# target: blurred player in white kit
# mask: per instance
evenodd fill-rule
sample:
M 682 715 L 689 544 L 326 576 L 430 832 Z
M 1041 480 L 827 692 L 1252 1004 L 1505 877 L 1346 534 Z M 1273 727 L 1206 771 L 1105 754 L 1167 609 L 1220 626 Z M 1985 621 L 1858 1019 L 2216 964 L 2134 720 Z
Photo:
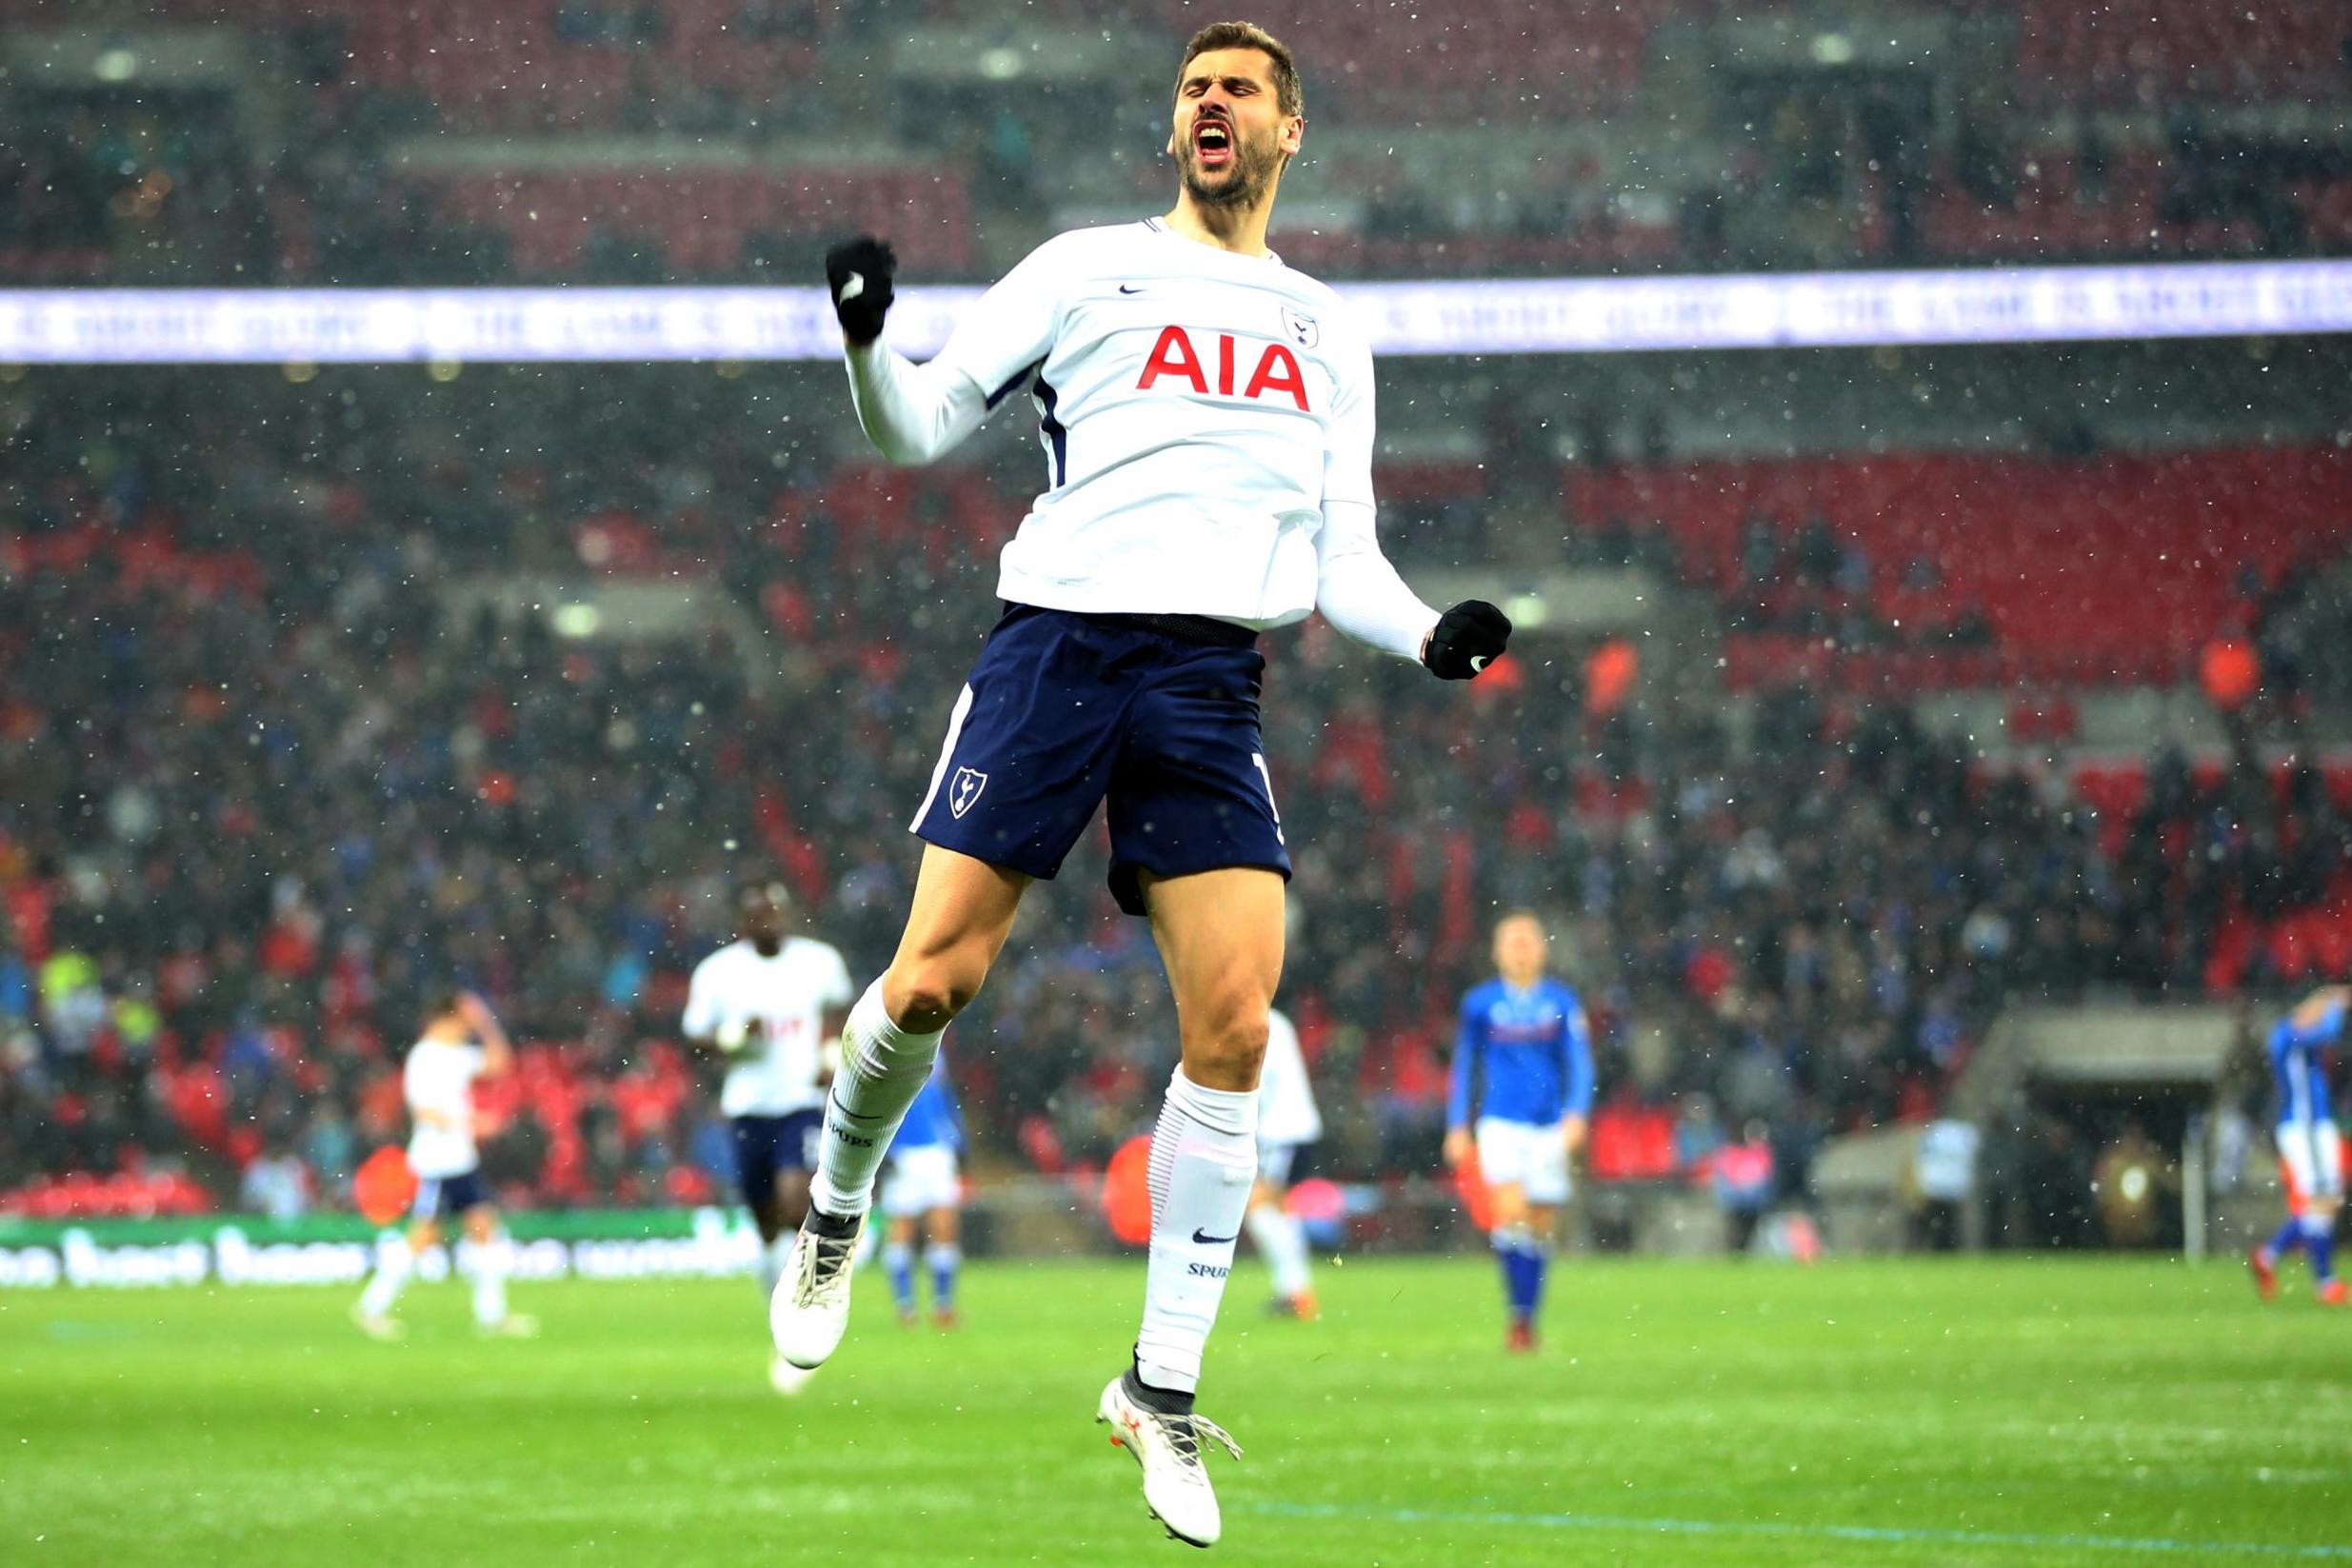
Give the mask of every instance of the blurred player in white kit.
M 759 1277 L 763 1302 L 773 1293 L 794 1231 L 807 1212 L 822 1119 L 829 1043 L 836 1042 L 854 990 L 842 954 L 826 943 L 789 934 L 789 893 L 779 883 L 762 881 L 741 888 L 737 903 L 739 939 L 703 960 L 692 974 L 681 1029 L 690 1041 L 721 1053 L 728 1062 L 720 1104 L 733 1134 L 739 1187 L 761 1236 Z M 778 1393 L 794 1394 L 807 1382 L 807 1372 L 772 1354 L 768 1376 Z
M 1300 1221 L 1286 1209 L 1286 1200 L 1298 1152 L 1322 1138 L 1323 1124 L 1295 1027 L 1278 1008 L 1268 1014 L 1268 1042 L 1260 1081 L 1257 1179 L 1246 1216 L 1247 1234 L 1269 1268 L 1274 1292 L 1269 1310 L 1308 1322 L 1316 1319 L 1320 1311 L 1310 1284 L 1308 1251 Z
M 437 1004 L 403 1064 L 403 1094 L 413 1127 L 407 1159 L 418 1183 L 405 1246 L 387 1246 L 351 1316 L 364 1332 L 378 1340 L 399 1340 L 407 1330 L 391 1313 L 420 1257 L 441 1241 L 445 1221 L 458 1220 L 465 1242 L 460 1258 L 472 1274 L 472 1305 L 477 1331 L 488 1336 L 529 1338 L 538 1332 L 535 1319 L 508 1312 L 505 1287 L 512 1252 L 481 1175 L 472 1088 L 478 1079 L 499 1077 L 511 1070 L 514 1056 L 507 1034 L 486 1002 L 471 991 L 458 991 Z

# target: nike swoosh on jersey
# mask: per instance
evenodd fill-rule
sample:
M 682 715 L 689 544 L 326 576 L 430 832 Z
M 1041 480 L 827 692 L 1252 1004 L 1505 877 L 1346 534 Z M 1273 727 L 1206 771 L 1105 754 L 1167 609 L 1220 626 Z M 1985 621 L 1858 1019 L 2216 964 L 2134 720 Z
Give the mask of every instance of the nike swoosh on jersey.
M 845 303 L 860 296 L 865 291 L 865 281 L 861 273 L 852 271 L 847 274 L 838 296 L 838 300 Z
M 1197 1244 L 1217 1245 L 1235 1243 L 1238 1240 L 1238 1235 L 1223 1238 L 1212 1237 L 1197 1227 L 1192 1234 L 1192 1241 Z
M 1139 287 L 1121 285 L 1118 290 L 1123 294 L 1133 295 L 1145 291 Z

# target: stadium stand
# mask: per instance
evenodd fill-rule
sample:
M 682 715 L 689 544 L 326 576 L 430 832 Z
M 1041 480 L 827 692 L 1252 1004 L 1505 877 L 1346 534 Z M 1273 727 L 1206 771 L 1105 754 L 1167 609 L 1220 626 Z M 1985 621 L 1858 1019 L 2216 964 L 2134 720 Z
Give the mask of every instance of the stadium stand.
M 1568 471 L 1562 477 L 1571 517 L 1660 524 L 1677 540 L 1685 577 L 1715 594 L 1734 633 L 1727 650 L 1735 687 L 1821 679 L 1900 696 L 1923 688 L 2028 683 L 2167 683 L 2182 677 L 2205 643 L 2242 625 L 2259 591 L 2343 550 L 2343 520 L 2352 514 L 2352 454 L 2331 447 L 2090 456 L 2078 461 L 1946 454 Z
M 2342 7 L 2325 0 L 2285 0 L 2254 8 L 2228 0 L 2159 0 L 2134 5 L 2070 5 L 2062 0 L 2020 0 L 2015 9 L 2020 95 L 2038 108 L 2059 103 L 2157 107 L 2185 99 L 2261 103 L 2304 98 L 2342 99 L 2352 77 L 2352 29 Z
M 0 1211 L 56 1217 L 224 1206 L 266 1165 L 341 1203 L 356 1160 L 398 1130 L 395 1062 L 428 989 L 461 976 L 490 990 L 525 1039 L 521 1072 L 497 1091 L 488 1173 L 508 1199 L 545 1204 L 701 1199 L 721 1189 L 727 1154 L 674 1025 L 688 965 L 721 936 L 731 878 L 772 864 L 863 973 L 887 951 L 910 863 L 902 827 L 987 609 L 967 580 L 1018 517 L 1019 491 L 980 466 L 895 474 L 787 444 L 753 407 L 609 370 L 591 388 L 503 397 L 493 444 L 418 392 L 345 387 L 237 419 L 201 378 L 52 378 L 0 428 Z M 1335 1102 L 1333 1169 L 1373 1179 L 1434 1168 L 1450 1012 L 1497 904 L 1548 904 L 1597 1014 L 1606 1100 L 1592 1152 L 1605 1178 L 1675 1179 L 1747 1121 L 1767 1121 L 1785 1172 L 1826 1134 L 1929 1113 L 2002 1005 L 2084 990 L 2241 996 L 2352 964 L 2352 771 L 2297 722 L 2330 674 L 2269 629 L 2352 545 L 2352 472 L 2341 444 L 2053 456 L 1931 451 L 1573 467 L 1530 458 L 1571 560 L 1646 564 L 1685 589 L 1724 660 L 1719 706 L 1644 688 L 1605 702 L 1580 658 L 1506 665 L 1462 705 L 1310 629 L 1274 641 L 1272 681 L 1296 721 L 1267 738 L 1299 860 L 1290 1005 Z M 1072 87 L 1004 89 L 980 147 L 872 61 L 881 9 L 854 0 L 156 0 L 137 21 L 255 43 L 238 75 L 170 85 L 30 77 L 0 111 L 0 283 L 329 285 L 803 281 L 825 236 L 876 227 L 926 275 L 989 276 L 1078 196 L 1134 212 L 1165 193 L 1149 133 Z M 2352 88 L 2342 6 L 2156 0 L 2130 10 L 2005 0 L 1876 8 L 2009 61 L 2013 89 L 1935 113 L 1742 50 L 1782 7 L 1479 0 L 1443 13 L 1279 0 L 1259 14 L 1306 50 L 1317 133 L 1297 187 L 1325 210 L 1276 240 L 1298 264 L 1335 277 L 2326 254 L 2352 247 L 2352 145 L 2322 124 Z M 964 1024 L 966 1102 L 987 1148 L 1048 1171 L 1091 1169 L 1131 1132 L 1174 1053 L 1148 943 L 1102 898 L 1097 845 L 1043 895 L 1058 945 L 1020 953 Z M 2239 719 L 2208 752 L 2074 753 L 2072 708 L 2109 685 L 2180 683 L 2218 635 L 2256 647 L 2271 732 Z M 564 636 L 480 586 L 516 576 L 696 586 L 696 624 L 649 639 Z M 892 25 L 1017 24 L 1173 39 L 1196 20 L 1176 2 L 894 6 Z M 1414 566 L 1446 565 L 1490 498 L 1491 473 L 1454 460 L 1392 464 L 1383 494 L 1451 520 L 1397 545 Z M 2016 691 L 2021 752 L 1991 758 L 1918 722 L 1922 691 Z M 793 139 L 855 120 L 890 156 L 854 175 Z M 62 0 L 0 0 L 18 37 L 84 23 Z M 1480 143 L 1480 184 L 1434 151 L 1449 136 Z M 1669 119 L 1687 156 L 1641 166 Z
M 547 0 L 514 9 L 460 0 L 343 8 L 177 0 L 153 10 L 158 27 L 215 26 L 261 42 L 249 76 L 158 92 L 42 83 L 0 125 L 0 281 L 374 283 L 394 254 L 417 282 L 641 282 L 797 278 L 824 237 L 859 225 L 889 229 L 915 267 L 945 277 L 972 277 L 1067 196 L 1090 211 L 1132 207 L 1160 172 L 1147 137 L 1105 146 L 1097 102 L 1058 85 L 972 101 L 994 132 L 980 145 L 940 131 L 972 117 L 925 113 L 921 95 L 863 89 L 878 11 L 808 0 Z M 1338 277 L 2310 255 L 2352 245 L 2352 142 L 2308 122 L 2352 88 L 2340 9 L 2322 2 L 2250 9 L 2195 0 L 2125 11 L 2029 3 L 1884 9 L 1898 26 L 1986 30 L 2015 60 L 2016 104 L 1972 95 L 1959 115 L 1929 114 L 1930 95 L 1879 77 L 1804 82 L 1775 57 L 1743 66 L 1744 31 L 1773 15 L 1695 0 L 1564 6 L 1492 0 L 1434 17 L 1300 0 L 1263 18 L 1307 40 L 1318 132 L 1294 183 L 1319 214 L 1280 233 L 1295 261 Z M 855 175 L 775 140 L 849 119 L 869 125 L 893 166 Z M 1041 18 L 983 5 L 893 10 L 907 26 L 1051 27 L 1100 16 L 1102 7 L 1050 7 Z M 1539 138 L 1471 181 L 1435 147 L 1476 131 Z M 1145 0 L 1120 9 L 1134 38 L 1183 32 L 1184 8 Z M 4 0 L 0 14 L 26 28 L 70 28 L 71 13 L 45 0 Z M 1665 169 L 1642 163 L 1654 120 L 1691 145 Z M 1729 114 L 1688 76 L 1692 59 L 1729 87 Z
M 489 1159 L 503 1190 L 540 1204 L 693 1197 L 717 1190 L 726 1157 L 674 1026 L 687 967 L 722 935 L 729 881 L 747 864 L 777 865 L 860 970 L 886 953 L 911 861 L 900 818 L 929 772 L 938 723 L 987 618 L 961 582 L 1013 524 L 1019 500 L 980 467 L 897 473 L 800 458 L 779 472 L 757 414 L 647 392 L 611 371 L 534 424 L 506 404 L 515 455 L 480 468 L 438 451 L 434 419 L 399 390 L 317 394 L 309 416 L 232 421 L 191 380 L 52 379 L 12 450 L 0 556 L 0 1201 L 14 1210 L 86 1213 L 229 1201 L 255 1161 L 294 1159 L 321 1201 L 339 1201 L 353 1160 L 395 1131 L 394 1064 L 428 987 L 462 976 L 492 991 L 528 1043 Z M 1988 1019 L 2011 997 L 2260 989 L 2325 972 L 2348 955 L 2352 767 L 2262 754 L 1994 759 L 1920 726 L 1897 692 L 1760 680 L 1748 739 L 1659 693 L 1605 705 L 1526 665 L 1453 704 L 1415 672 L 1348 661 L 1326 629 L 1273 639 L 1270 682 L 1296 721 L 1267 738 L 1300 865 L 1290 1004 L 1337 1098 L 1335 1168 L 1364 1177 L 1433 1167 L 1452 999 L 1482 962 L 1484 910 L 1530 902 L 1568 911 L 1563 938 L 1598 1013 L 1613 1161 L 1650 1173 L 1663 1117 L 1769 1121 L 1788 1169 L 1825 1133 L 1928 1113 Z M 1764 546 L 1775 578 L 1846 573 L 1891 622 L 1983 583 L 1992 665 L 2046 657 L 2058 689 L 2179 662 L 2171 617 L 2261 632 L 2262 574 L 2352 541 L 2341 453 L 2222 450 L 2082 462 L 1937 456 L 1587 470 L 1569 476 L 1580 516 L 1624 507 L 1640 538 L 1675 541 L 1727 625 Z M 1059 944 L 1021 954 L 967 1023 L 967 1103 L 987 1146 L 1050 1171 L 1093 1167 L 1129 1132 L 1174 1049 L 1144 933 L 1108 914 L 1094 847 L 1045 894 Z M 534 570 L 705 586 L 695 628 L 649 641 L 566 638 L 456 588 Z M 2087 666 L 2028 634 L 2043 620 L 2075 623 L 2087 537 L 2126 604 Z M 2175 564 L 2137 558 L 2100 530 L 2141 506 L 2204 545 Z M 1442 495 L 1460 474 L 1402 469 L 1392 496 Z M 339 428 L 360 444 L 322 467 L 315 443 Z M 2200 522 L 2199 495 L 2230 500 L 2232 521 Z

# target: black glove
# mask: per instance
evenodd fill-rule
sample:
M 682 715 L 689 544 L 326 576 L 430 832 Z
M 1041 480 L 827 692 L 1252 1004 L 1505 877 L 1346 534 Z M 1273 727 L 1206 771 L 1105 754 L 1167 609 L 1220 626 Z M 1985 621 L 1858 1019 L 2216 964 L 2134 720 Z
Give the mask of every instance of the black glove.
M 863 235 L 830 248 L 826 255 L 827 279 L 838 319 L 848 343 L 861 347 L 871 344 L 881 335 L 885 318 L 894 297 L 892 280 L 897 261 L 890 245 L 870 235 Z
M 1439 678 L 1452 680 L 1471 680 L 1505 651 L 1512 626 L 1510 621 L 1493 604 L 1472 599 L 1457 605 L 1443 614 L 1423 649 L 1422 662 Z

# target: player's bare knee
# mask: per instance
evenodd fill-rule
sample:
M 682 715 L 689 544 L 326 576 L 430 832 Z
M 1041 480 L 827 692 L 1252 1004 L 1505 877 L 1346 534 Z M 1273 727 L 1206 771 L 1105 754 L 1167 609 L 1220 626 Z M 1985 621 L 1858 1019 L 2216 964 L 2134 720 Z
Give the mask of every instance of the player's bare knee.
M 952 955 L 901 962 L 893 965 L 885 978 L 883 1001 L 891 1019 L 902 1028 L 916 1033 L 929 1033 L 946 1027 L 975 997 L 986 975 L 986 965 L 960 961 Z
M 1265 1006 L 1253 1009 L 1237 1008 L 1209 1025 L 1186 1029 L 1183 1044 L 1184 1062 L 1186 1075 L 1205 1087 L 1242 1092 L 1256 1088 L 1269 1039 Z

